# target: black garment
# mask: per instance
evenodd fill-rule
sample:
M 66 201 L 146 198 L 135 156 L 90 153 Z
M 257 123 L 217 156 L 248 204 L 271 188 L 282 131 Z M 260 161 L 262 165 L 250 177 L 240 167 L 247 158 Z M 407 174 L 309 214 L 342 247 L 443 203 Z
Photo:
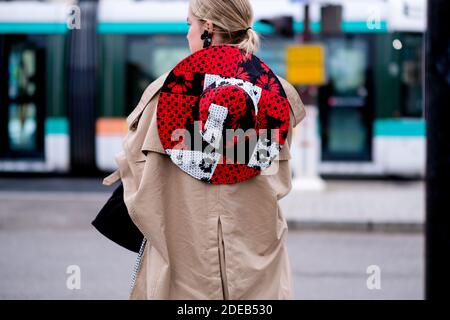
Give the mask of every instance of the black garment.
M 128 211 L 123 199 L 123 192 L 124 192 L 122 183 L 120 183 L 106 203 L 92 222 L 92 225 L 102 234 L 114 242 L 127 249 L 138 253 L 140 249 L 144 236 L 134 223 L 129 215 Z

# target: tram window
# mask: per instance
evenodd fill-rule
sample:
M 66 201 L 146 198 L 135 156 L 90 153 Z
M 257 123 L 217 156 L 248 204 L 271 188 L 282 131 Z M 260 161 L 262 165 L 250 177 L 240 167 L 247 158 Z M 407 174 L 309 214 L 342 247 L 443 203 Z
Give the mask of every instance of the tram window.
M 329 127 L 328 153 L 341 154 L 341 153 L 350 154 L 357 154 L 366 149 L 367 133 L 363 125 L 363 121 L 360 114 L 351 110 L 341 109 L 330 114 Z
M 287 40 L 271 37 L 266 39 L 263 35 L 261 43 L 261 49 L 255 54 L 260 58 L 269 65 L 274 72 L 279 76 L 286 77 L 286 49 L 288 46 L 293 44 L 291 40 Z
M 2 76 L 0 80 L 1 84 L 0 119 L 0 134 L 2 142 L 0 146 L 0 158 L 43 158 L 43 118 L 45 114 L 45 96 L 43 92 L 45 87 L 45 51 L 46 41 L 43 37 L 15 35 L 13 36 L 4 36 L 1 48 L 1 56 L 0 67 Z
M 377 118 L 389 118 L 414 117 L 418 118 L 423 116 L 423 98 L 422 91 L 423 85 L 422 81 L 423 69 L 423 34 L 417 33 L 396 32 L 396 33 L 383 34 L 377 35 L 376 40 L 377 44 L 375 57 L 376 61 L 375 77 L 376 105 Z
M 131 113 L 139 102 L 142 95 L 148 85 L 157 78 L 169 70 L 190 53 L 187 41 L 184 36 L 169 35 L 101 35 L 101 76 L 100 117 L 123 117 Z
M 330 80 L 334 85 L 335 94 L 339 96 L 358 96 L 365 98 L 364 89 L 366 79 L 367 57 L 367 43 L 363 41 L 354 40 L 350 42 L 343 39 L 339 39 L 329 42 L 327 50 L 329 57 L 327 61 L 327 69 Z M 350 61 L 352 63 L 344 63 Z
M 371 136 L 372 108 L 370 77 L 370 43 L 367 37 L 361 36 L 330 37 L 324 40 L 327 52 L 326 68 L 328 81 L 326 85 L 320 87 L 318 96 L 319 112 L 321 126 L 322 160 L 329 161 L 367 161 L 371 159 Z
M 33 103 L 17 105 L 13 103 L 9 107 L 9 112 L 8 135 L 11 150 L 23 152 L 24 151 L 33 151 L 36 147 L 36 132 L 37 128 L 36 117 L 36 105 Z
M 128 41 L 127 50 L 127 63 L 126 67 L 127 73 L 127 106 L 132 108 L 138 103 L 142 93 L 149 84 L 164 73 L 170 70 L 181 60 L 190 54 L 188 45 L 184 37 L 157 35 L 152 36 L 129 36 L 127 40 Z
M 12 48 L 9 58 L 8 68 L 9 78 L 9 96 L 11 103 L 9 104 L 8 133 L 10 148 L 15 151 L 27 151 L 34 150 L 36 146 L 36 105 L 32 102 L 24 102 L 30 99 L 35 95 L 36 87 L 35 79 L 36 71 L 36 57 L 35 52 L 29 49 L 24 49 L 20 46 L 16 46 Z

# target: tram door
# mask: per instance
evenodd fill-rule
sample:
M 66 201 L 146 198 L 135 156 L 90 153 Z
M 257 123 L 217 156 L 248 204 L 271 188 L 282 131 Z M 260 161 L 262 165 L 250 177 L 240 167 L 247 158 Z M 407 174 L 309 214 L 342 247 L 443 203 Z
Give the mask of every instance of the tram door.
M 325 38 L 326 52 L 326 62 L 327 84 L 319 88 L 318 97 L 322 151 L 322 161 L 370 161 L 372 156 L 371 152 L 372 146 L 373 98 L 370 41 L 362 36 L 347 34 L 345 35 Z
M 44 131 L 45 77 L 45 62 L 43 45 L 37 41 L 30 41 L 28 36 L 8 36 L 0 36 L 0 159 L 4 160 L 44 158 Z

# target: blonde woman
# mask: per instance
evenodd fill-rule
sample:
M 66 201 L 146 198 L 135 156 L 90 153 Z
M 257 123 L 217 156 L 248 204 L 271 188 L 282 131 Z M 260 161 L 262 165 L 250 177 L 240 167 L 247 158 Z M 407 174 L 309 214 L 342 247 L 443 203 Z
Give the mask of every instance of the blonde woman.
M 191 0 L 187 17 L 189 28 L 187 38 L 192 55 L 148 86 L 136 108 L 127 119 L 129 130 L 123 144 L 125 150 L 116 156 L 119 169 L 103 181 L 107 186 L 121 178 L 124 189 L 124 200 L 131 218 L 145 238 L 142 245 L 130 298 L 137 299 L 294 299 L 291 269 L 286 244 L 287 224 L 277 202 L 291 190 L 290 147 L 292 130 L 305 116 L 303 105 L 297 91 L 283 79 L 275 76 L 268 66 L 254 55 L 259 47 L 259 37 L 252 28 L 253 12 L 249 0 Z M 244 164 L 231 165 L 218 163 L 217 152 L 211 152 L 207 161 L 186 164 L 177 160 L 194 153 L 184 150 L 176 150 L 169 139 L 178 125 L 190 127 L 189 119 L 196 117 L 202 121 L 202 140 L 213 146 L 216 142 L 217 125 L 229 128 L 267 127 L 280 129 L 282 133 L 278 139 L 271 140 L 271 150 L 266 158 L 251 154 Z

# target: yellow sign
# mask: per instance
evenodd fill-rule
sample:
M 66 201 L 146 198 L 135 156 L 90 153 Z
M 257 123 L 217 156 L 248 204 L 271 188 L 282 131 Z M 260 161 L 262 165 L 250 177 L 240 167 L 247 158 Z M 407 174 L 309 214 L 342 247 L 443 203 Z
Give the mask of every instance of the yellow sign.
M 289 46 L 287 49 L 287 79 L 291 84 L 298 85 L 322 85 L 325 81 L 325 51 L 323 45 L 301 45 Z

